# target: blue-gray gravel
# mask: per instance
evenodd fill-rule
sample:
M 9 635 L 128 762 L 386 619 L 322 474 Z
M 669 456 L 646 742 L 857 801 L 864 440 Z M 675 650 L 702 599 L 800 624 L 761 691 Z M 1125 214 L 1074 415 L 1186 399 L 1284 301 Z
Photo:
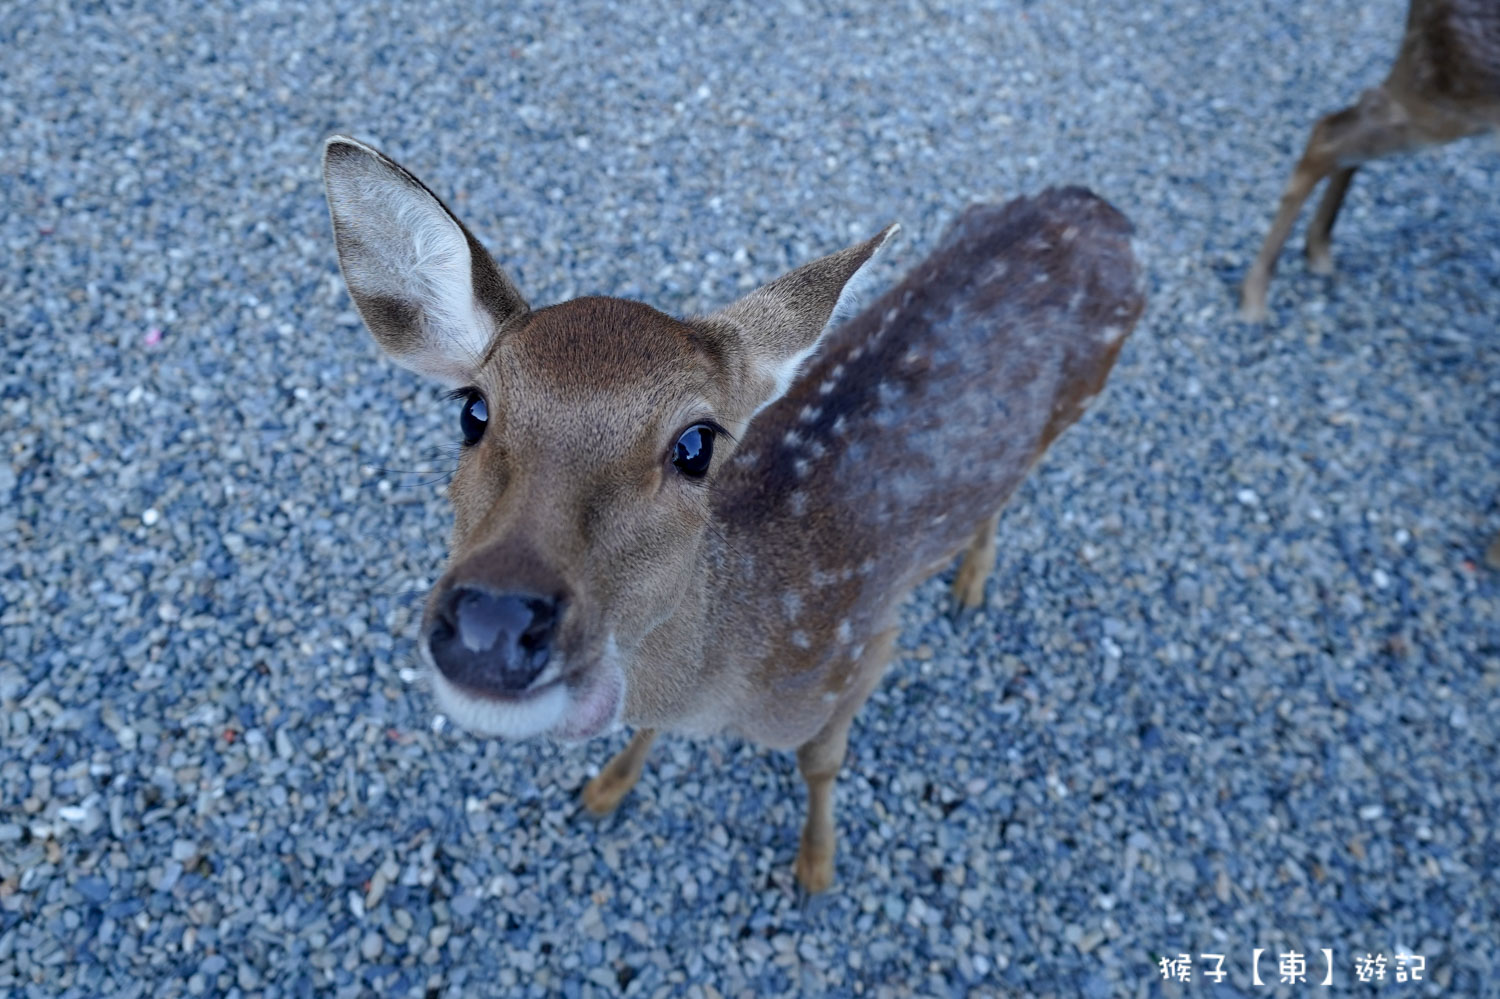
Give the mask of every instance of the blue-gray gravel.
M 1264 329 L 1234 322 L 1234 291 L 1310 122 L 1381 76 L 1396 45 L 1404 3 L 1146 3 L 667 5 L 130 3 L 0 5 L 0 333 L 0 992 L 37 996 L 1010 995 L 1500 994 L 1496 745 L 1500 586 L 1479 556 L 1500 525 L 1500 218 L 1496 143 L 1467 142 L 1362 171 L 1335 236 L 1336 278 L 1314 278 L 1289 247 Z M 421 595 L 440 567 L 448 518 L 441 492 L 458 413 L 425 384 L 378 359 L 339 284 L 317 170 L 319 139 L 338 129 L 381 144 L 449 199 L 537 303 L 590 292 L 640 296 L 673 311 L 700 310 L 896 218 L 907 224 L 884 275 L 915 261 L 962 205 L 1067 181 L 1088 184 L 1134 218 L 1151 278 L 1151 304 L 1099 408 L 1061 441 L 1011 504 L 985 611 L 955 623 L 939 579 L 918 592 L 888 681 L 857 720 L 837 798 L 842 849 L 834 891 L 807 902 L 791 881 L 803 793 L 790 758 L 727 742 L 664 742 L 620 814 L 599 824 L 581 816 L 575 792 L 622 739 L 579 747 L 482 743 L 435 722 L 411 652 Z M 1251 986 L 1251 950 L 1308 954 L 1335 953 L 1334 988 Z M 1357 984 L 1354 958 L 1404 949 L 1426 957 L 1425 983 Z M 1162 983 L 1158 958 L 1224 952 L 1225 982 Z

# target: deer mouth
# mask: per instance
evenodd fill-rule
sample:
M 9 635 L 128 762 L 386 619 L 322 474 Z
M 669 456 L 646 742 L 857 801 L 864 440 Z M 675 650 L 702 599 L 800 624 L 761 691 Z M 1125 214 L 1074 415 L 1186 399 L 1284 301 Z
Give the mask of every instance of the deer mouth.
M 569 742 L 582 741 L 607 732 L 618 725 L 625 701 L 625 677 L 612 636 L 599 660 L 584 669 L 565 672 L 552 664 L 528 689 L 512 694 L 483 693 L 453 682 L 424 654 L 439 709 L 459 727 L 478 735 L 519 740 L 542 736 Z

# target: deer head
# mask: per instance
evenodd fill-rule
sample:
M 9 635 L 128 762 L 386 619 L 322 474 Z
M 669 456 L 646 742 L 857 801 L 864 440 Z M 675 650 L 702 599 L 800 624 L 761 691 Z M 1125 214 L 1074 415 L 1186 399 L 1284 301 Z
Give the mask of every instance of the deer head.
M 419 644 L 441 706 L 456 722 L 481 734 L 582 739 L 619 721 L 633 666 L 644 641 L 702 589 L 714 480 L 757 412 L 785 393 L 829 326 L 847 312 L 857 276 L 898 227 L 794 270 L 710 316 L 676 319 L 639 302 L 593 296 L 534 310 L 474 236 L 418 178 L 375 149 L 336 135 L 324 146 L 324 174 L 338 256 L 349 293 L 375 340 L 394 361 L 452 387 L 464 447 L 449 490 L 455 514 L 450 563 L 427 599 Z

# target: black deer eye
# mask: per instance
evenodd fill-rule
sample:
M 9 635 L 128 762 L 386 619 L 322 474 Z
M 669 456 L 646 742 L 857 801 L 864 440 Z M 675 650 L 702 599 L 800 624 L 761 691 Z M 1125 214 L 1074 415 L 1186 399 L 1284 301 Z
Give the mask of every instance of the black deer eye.
M 471 390 L 467 395 L 460 417 L 460 423 L 465 445 L 475 445 L 484 434 L 488 419 L 487 406 L 482 396 L 476 391 Z
M 706 424 L 696 424 L 683 432 L 675 444 L 672 462 L 677 469 L 690 478 L 701 478 L 708 470 L 711 463 L 715 430 Z

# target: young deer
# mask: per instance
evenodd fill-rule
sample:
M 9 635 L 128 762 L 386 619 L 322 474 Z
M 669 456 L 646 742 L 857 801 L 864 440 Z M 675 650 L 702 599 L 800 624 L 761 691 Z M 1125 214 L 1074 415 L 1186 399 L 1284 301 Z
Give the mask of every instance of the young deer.
M 1306 253 L 1311 271 L 1321 274 L 1333 273 L 1330 245 L 1332 227 L 1357 168 L 1367 161 L 1500 128 L 1500 3 L 1495 0 L 1411 0 L 1403 39 L 1394 65 L 1382 85 L 1365 91 L 1355 105 L 1319 119 L 1283 193 L 1274 223 L 1242 286 L 1242 318 L 1252 322 L 1265 321 L 1268 285 L 1279 255 L 1304 201 L 1323 178 L 1332 176 L 1307 234 Z
M 829 331 L 849 309 L 852 285 L 895 229 L 798 268 L 709 317 L 676 319 L 634 301 L 588 297 L 533 311 L 466 228 L 411 174 L 372 148 L 338 135 L 327 142 L 323 167 L 338 254 L 349 291 L 374 338 L 398 363 L 456 386 L 465 448 L 449 489 L 456 515 L 450 564 L 427 600 L 420 645 L 440 707 L 461 726 L 485 735 L 587 739 L 624 721 L 639 731 L 583 792 L 595 814 L 611 810 L 636 780 L 655 732 L 732 733 L 774 748 L 795 748 L 811 801 L 795 869 L 802 885 L 815 892 L 832 882 L 834 847 L 831 794 L 851 719 L 878 681 L 891 654 L 899 605 L 917 584 L 967 548 L 954 593 L 965 606 L 979 605 L 994 557 L 997 511 L 1045 449 L 1093 400 L 1144 305 L 1129 223 L 1107 203 L 1078 188 L 966 211 L 930 258 L 860 316 Z

